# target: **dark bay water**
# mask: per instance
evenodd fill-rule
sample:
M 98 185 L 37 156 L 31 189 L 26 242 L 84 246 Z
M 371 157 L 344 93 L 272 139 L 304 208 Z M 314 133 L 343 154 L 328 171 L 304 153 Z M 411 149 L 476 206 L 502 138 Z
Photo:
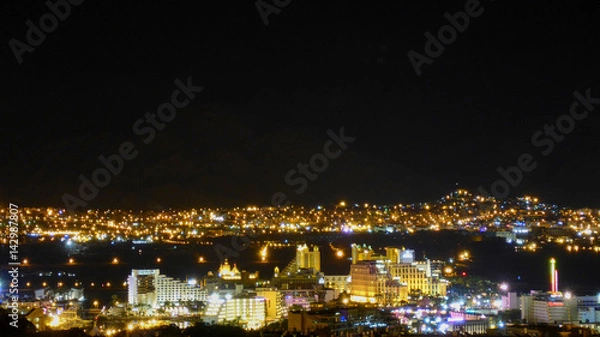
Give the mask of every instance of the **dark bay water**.
M 559 290 L 569 290 L 579 294 L 597 294 L 600 290 L 600 254 L 586 251 L 568 253 L 563 247 L 547 246 L 535 252 L 518 252 L 500 239 L 473 236 L 467 233 L 446 231 L 440 232 L 424 231 L 409 235 L 395 234 L 365 234 L 343 235 L 318 234 L 261 236 L 254 239 L 248 248 L 229 258 L 230 263 L 236 263 L 240 270 L 259 271 L 261 278 L 272 278 L 274 267 L 284 268 L 295 255 L 295 244 L 304 242 L 319 246 L 321 251 L 322 270 L 329 275 L 343 275 L 349 273 L 350 244 L 355 243 L 371 245 L 376 250 L 388 246 L 397 246 L 415 250 L 417 260 L 426 257 L 431 259 L 446 260 L 467 249 L 472 255 L 472 262 L 460 268 L 472 276 L 479 276 L 500 282 L 508 282 L 513 290 L 548 289 L 548 259 L 556 257 L 559 274 Z M 180 279 L 194 278 L 198 279 L 218 269 L 220 262 L 213 246 L 194 243 L 186 245 L 166 244 L 135 244 L 130 242 L 70 244 L 57 240 L 38 244 L 21 244 L 19 254 L 21 259 L 28 258 L 29 265 L 20 267 L 24 276 L 21 285 L 31 282 L 30 288 L 40 288 L 42 283 L 72 285 L 76 282 L 84 284 L 86 296 L 91 301 L 98 299 L 103 303 L 108 302 L 113 294 L 126 298 L 126 288 L 123 283 L 132 269 L 159 268 L 163 274 Z M 280 248 L 269 244 L 267 261 L 262 261 L 258 253 L 268 242 L 279 242 L 288 245 Z M 214 240 L 224 246 L 233 249 L 231 237 Z M 7 265 L 5 261 L 0 279 L 4 289 L 9 280 L 5 271 Z M 344 249 L 345 258 L 338 258 L 332 248 Z M 1 254 L 8 257 L 8 247 L 3 245 Z M 199 257 L 204 258 L 205 263 L 199 263 Z M 69 264 L 69 258 L 74 258 L 73 264 Z M 114 258 L 118 258 L 118 263 L 113 263 Z M 53 276 L 46 276 L 51 271 Z

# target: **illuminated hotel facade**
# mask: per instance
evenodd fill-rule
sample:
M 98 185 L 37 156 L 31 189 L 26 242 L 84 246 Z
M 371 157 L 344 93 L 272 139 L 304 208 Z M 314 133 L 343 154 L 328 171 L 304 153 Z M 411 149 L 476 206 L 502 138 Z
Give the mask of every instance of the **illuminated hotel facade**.
M 278 321 L 283 315 L 283 302 L 282 295 L 280 291 L 274 288 L 257 288 L 256 290 L 257 296 L 263 297 L 265 300 L 266 314 L 265 319 L 267 323 L 272 322 Z
M 389 273 L 386 269 L 384 264 L 379 261 L 361 261 L 356 264 L 351 265 L 351 273 L 350 300 L 354 302 L 375 304 L 382 305 L 390 304 L 397 305 L 408 299 L 408 288 L 403 284 L 391 278 Z
M 312 251 L 309 250 L 311 249 L 305 244 L 297 247 L 296 255 L 296 259 L 297 269 L 312 269 L 316 272 L 321 271 L 321 258 L 319 248 L 320 247 L 314 246 Z
M 350 290 L 351 278 L 349 275 L 324 275 L 323 278 L 323 285 L 327 288 L 334 289 L 339 293 L 343 292 L 347 292 Z
M 354 302 L 369 303 L 375 304 L 383 302 L 383 299 L 380 295 L 384 282 L 389 279 L 381 265 L 378 266 L 376 261 L 362 261 L 351 266 L 350 274 L 352 279 L 350 300 Z
M 418 293 L 422 295 L 446 296 L 448 283 L 449 282 L 432 273 L 431 261 L 414 261 L 414 250 L 408 250 L 391 247 L 385 247 L 386 255 L 376 255 L 370 247 L 353 244 L 352 247 L 351 284 L 350 288 L 351 300 L 356 302 L 386 304 L 397 304 L 408 300 L 409 293 Z
M 431 266 L 429 260 L 422 262 L 418 262 L 394 264 L 390 264 L 389 268 L 392 278 L 398 278 L 403 284 L 407 284 L 408 292 L 417 292 L 425 295 L 446 296 L 448 283 L 446 280 L 440 279 L 432 276 L 431 271 Z
M 268 303 L 267 298 L 253 294 L 237 294 L 239 295 L 226 294 L 222 296 L 218 293 L 214 293 L 208 299 L 208 304 L 205 310 L 203 320 L 208 323 L 213 324 L 225 324 L 234 322 L 246 329 L 258 329 L 266 324 L 269 312 Z M 277 307 L 274 312 L 277 313 Z
M 166 302 L 177 303 L 183 301 L 206 301 L 207 297 L 206 291 L 195 284 L 190 284 L 166 276 L 160 273 L 160 269 L 141 269 L 143 270 L 134 269 L 128 277 L 128 302 L 132 305 L 148 305 L 154 308 L 162 306 Z
M 575 322 L 579 321 L 577 297 L 565 296 L 561 293 L 549 292 L 547 293 L 533 292 L 531 294 L 521 296 L 521 306 L 522 318 L 528 323 L 538 324 L 542 323 L 547 324 L 561 324 Z

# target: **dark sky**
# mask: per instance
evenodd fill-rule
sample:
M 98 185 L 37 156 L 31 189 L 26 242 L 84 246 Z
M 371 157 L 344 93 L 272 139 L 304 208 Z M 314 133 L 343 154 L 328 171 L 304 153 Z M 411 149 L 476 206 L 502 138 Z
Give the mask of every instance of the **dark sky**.
M 253 1 L 225 2 L 86 1 L 71 8 L 71 13 L 31 52 L 25 52 L 19 65 L 9 45 L 12 38 L 26 43 L 27 19 L 39 27 L 40 17 L 50 11 L 42 1 L 8 1 L 2 3 L 1 60 L 2 70 L 0 180 L 0 200 L 25 205 L 62 206 L 65 192 L 77 197 L 80 173 L 88 177 L 102 165 L 96 157 L 116 153 L 123 142 L 131 141 L 139 153 L 86 206 L 92 208 L 117 207 L 155 208 L 199 206 L 268 205 L 274 192 L 283 191 L 292 203 L 313 205 L 338 201 L 389 203 L 424 201 L 440 197 L 459 186 L 470 189 L 489 186 L 500 177 L 497 168 L 516 165 L 519 155 L 530 152 L 538 166 L 511 189 L 511 195 L 532 194 L 554 203 L 600 207 L 600 104 L 545 156 L 531 140 L 533 134 L 569 111 L 575 90 L 600 98 L 600 46 L 598 41 L 600 10 L 599 2 L 583 0 L 518 2 L 481 0 L 482 15 L 470 18 L 468 27 L 417 75 L 406 54 L 411 50 L 425 55 L 426 31 L 435 35 L 448 22 L 443 13 L 464 11 L 466 1 L 292 1 L 277 14 L 269 14 L 266 27 Z M 169 100 L 177 79 L 188 79 L 205 89 L 146 145 L 132 130 L 133 123 Z M 284 180 L 286 173 L 322 150 L 329 129 L 338 132 L 341 127 L 356 140 L 298 195 Z

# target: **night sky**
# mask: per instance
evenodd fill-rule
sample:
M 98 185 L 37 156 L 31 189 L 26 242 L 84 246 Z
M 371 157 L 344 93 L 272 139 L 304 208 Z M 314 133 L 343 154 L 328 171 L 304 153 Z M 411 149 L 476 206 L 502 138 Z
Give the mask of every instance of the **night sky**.
M 600 207 L 600 103 L 551 149 L 531 143 L 533 134 L 570 112 L 574 91 L 600 98 L 600 4 L 585 0 L 517 2 L 482 0 L 477 7 L 479 12 L 440 54 L 421 66 L 419 77 L 407 55 L 411 50 L 426 57 L 427 31 L 436 37 L 440 28 L 450 23 L 443 13 L 455 14 L 474 1 L 265 1 L 260 8 L 283 5 L 264 22 L 253 1 L 223 2 L 86 1 L 74 6 L 31 52 L 22 52 L 20 65 L 11 47 L 11 38 L 27 44 L 28 19 L 39 28 L 40 18 L 51 10 L 41 1 L 3 1 L 0 60 L 2 65 L 0 180 L 0 201 L 27 206 L 63 206 L 64 193 L 78 197 L 79 175 L 89 176 L 102 166 L 97 156 L 116 154 L 123 142 L 131 142 L 139 155 L 124 162 L 123 168 L 84 208 L 126 207 L 152 209 L 175 207 L 270 205 L 273 194 L 282 191 L 293 204 L 328 204 L 340 201 L 394 204 L 436 199 L 459 187 L 474 190 L 481 186 L 488 190 L 500 176 L 496 168 L 514 166 L 523 153 L 530 153 L 538 166 L 510 190 L 510 196 L 530 194 L 561 205 Z M 147 145 L 132 129 L 135 122 L 169 101 L 177 79 L 185 83 L 189 77 L 194 86 L 204 87 Z M 287 173 L 320 152 L 329 138 L 328 130 L 338 133 L 343 126 L 345 135 L 356 139 L 299 193 L 284 180 Z

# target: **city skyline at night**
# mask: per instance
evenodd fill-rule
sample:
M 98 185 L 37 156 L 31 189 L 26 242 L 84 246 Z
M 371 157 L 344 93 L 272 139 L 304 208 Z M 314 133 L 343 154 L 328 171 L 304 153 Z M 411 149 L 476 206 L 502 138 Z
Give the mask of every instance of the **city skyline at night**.
M 496 0 L 385 2 L 254 0 L 246 2 L 115 2 L 74 0 L 6 1 L 0 5 L 0 48 L 1 90 L 0 157 L 0 337 L 407 337 L 411 336 L 600 337 L 600 89 L 599 0 L 511 2 Z

